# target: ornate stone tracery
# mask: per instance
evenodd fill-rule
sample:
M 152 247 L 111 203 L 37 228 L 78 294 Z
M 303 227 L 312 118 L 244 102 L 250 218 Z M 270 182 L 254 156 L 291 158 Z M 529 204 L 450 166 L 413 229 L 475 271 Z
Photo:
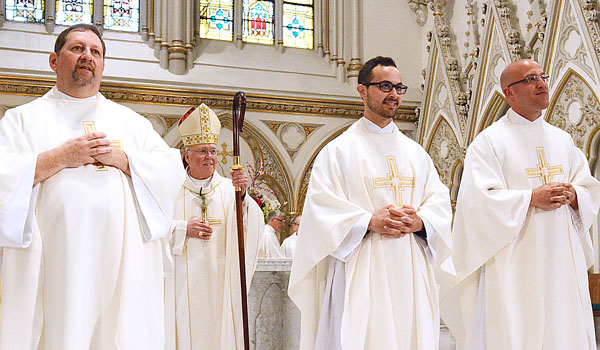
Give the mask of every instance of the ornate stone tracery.
M 594 92 L 581 76 L 570 70 L 562 80 L 562 86 L 557 92 L 552 104 L 548 110 L 547 117 L 548 122 L 564 130 L 570 134 L 574 141 L 576 146 L 582 150 L 589 158 L 591 151 L 591 141 L 600 123 L 600 103 Z

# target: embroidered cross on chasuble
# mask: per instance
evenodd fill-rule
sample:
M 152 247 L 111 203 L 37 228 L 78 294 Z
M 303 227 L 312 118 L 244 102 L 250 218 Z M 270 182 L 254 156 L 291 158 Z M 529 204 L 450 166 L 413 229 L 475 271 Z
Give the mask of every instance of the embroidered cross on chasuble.
M 82 121 L 82 123 L 84 130 L 85 134 L 88 134 L 97 131 L 95 126 L 95 122 L 93 121 Z M 116 147 L 117 148 L 122 149 L 122 144 L 121 140 L 109 140 L 111 144 L 112 147 Z M 98 163 L 98 165 L 95 165 L 96 169 L 96 171 L 108 171 L 108 168 L 104 165 Z
M 392 190 L 394 195 L 394 204 L 399 207 L 402 205 L 402 191 L 406 188 L 414 188 L 414 177 L 402 177 L 402 174 L 399 172 L 395 156 L 386 156 L 386 160 L 388 165 L 388 169 L 389 171 L 385 177 L 379 177 L 373 179 L 373 186 L 375 189 L 380 188 L 387 188 Z
M 536 151 L 538 160 L 538 165 L 534 168 L 527 168 L 526 173 L 529 178 L 534 178 L 539 177 L 544 185 L 551 183 L 552 177 L 556 175 L 564 174 L 563 170 L 562 165 L 557 165 L 551 166 L 547 163 L 543 147 L 536 147 Z

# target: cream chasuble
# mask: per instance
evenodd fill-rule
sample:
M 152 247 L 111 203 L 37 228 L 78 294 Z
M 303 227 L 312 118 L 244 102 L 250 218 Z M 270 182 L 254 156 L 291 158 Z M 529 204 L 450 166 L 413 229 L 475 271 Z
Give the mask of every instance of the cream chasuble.
M 171 240 L 173 254 L 175 262 L 175 276 L 174 281 L 176 350 L 191 349 L 243 349 L 243 331 L 241 302 L 234 188 L 230 179 L 224 178 L 215 172 L 208 186 L 202 189 L 207 209 L 206 213 L 201 212 L 202 200 L 199 187 L 188 177 L 178 196 L 175 207 L 175 226 Z M 245 250 L 246 264 L 246 282 L 249 290 L 257 259 L 259 244 L 259 234 L 264 228 L 263 214 L 254 200 L 247 196 L 244 202 Z M 205 214 L 213 230 L 210 241 L 186 237 L 187 219 L 194 217 L 202 218 Z
M 100 94 L 88 99 L 76 99 L 64 97 L 55 87 L 42 97 L 28 104 L 9 110 L 0 122 L 0 242 L 3 247 L 2 282 L 2 311 L 0 327 L 0 349 L 161 349 L 164 343 L 163 298 L 163 251 L 160 238 L 168 235 L 174 200 L 184 177 L 178 151 L 169 148 L 146 119 L 129 109 L 107 100 Z M 67 139 L 77 137 L 89 132 L 91 127 L 106 133 L 108 139 L 128 155 L 132 178 L 115 168 L 90 165 L 65 169 L 34 187 L 33 183 L 37 154 L 62 145 Z
M 270 225 L 266 224 L 261 236 L 260 241 L 259 258 L 270 258 L 275 259 L 284 258 L 281 249 L 275 230 Z
M 589 230 L 597 215 L 600 202 L 600 183 L 591 176 L 586 159 L 567 133 L 543 121 L 542 116 L 532 124 L 511 110 L 505 116 L 478 135 L 467 151 L 453 228 L 453 258 L 460 283 L 449 294 L 442 306 L 442 316 L 457 339 L 459 349 L 508 349 L 519 350 L 542 349 L 596 349 L 595 333 L 588 287 L 587 269 L 593 263 L 593 253 Z M 569 205 L 546 211 L 529 206 L 532 189 L 551 182 L 569 182 L 576 188 L 579 211 L 574 211 Z
M 327 316 L 328 308 L 343 307 L 340 330 L 328 333 L 340 340 L 330 342 L 329 348 L 356 349 L 437 349 L 439 336 L 438 285 L 436 278 L 453 278 L 452 264 L 449 259 L 451 210 L 447 188 L 442 184 L 428 155 L 420 146 L 402 134 L 394 124 L 392 134 L 374 134 L 367 131 L 364 118 L 354 124 L 342 135 L 328 144 L 319 154 L 314 163 L 297 242 L 290 280 L 289 295 L 301 311 L 301 350 L 324 346 L 320 328 L 329 327 L 326 323 L 338 321 Z M 368 233 L 344 261 L 332 257 L 344 243 L 357 223 L 388 204 L 409 204 L 416 208 L 419 216 L 429 223 L 431 239 L 427 242 L 436 251 L 436 264 L 432 265 L 426 255 L 423 247 L 412 234 L 397 239 L 383 238 L 378 234 Z M 333 304 L 328 302 L 329 294 L 338 294 L 341 300 L 333 300 Z M 335 292 L 340 284 L 343 293 Z M 332 276 L 344 270 L 343 276 Z
M 298 233 L 294 233 L 283 241 L 281 248 L 281 253 L 287 258 L 293 258 L 294 253 L 298 237 Z

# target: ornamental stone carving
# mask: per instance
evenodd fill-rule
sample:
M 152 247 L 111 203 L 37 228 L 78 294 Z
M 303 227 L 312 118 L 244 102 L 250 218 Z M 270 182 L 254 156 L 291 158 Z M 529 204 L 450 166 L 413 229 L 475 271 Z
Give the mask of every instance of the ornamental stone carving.
M 590 87 L 582 80 L 580 76 L 573 72 L 569 72 L 566 80 L 563 86 L 559 91 L 554 105 L 549 108 L 549 115 L 547 118 L 550 123 L 564 130 L 570 134 L 574 141 L 575 145 L 579 148 L 589 157 L 590 149 L 588 149 L 592 135 L 595 129 L 600 123 L 600 104 Z
M 459 144 L 456 136 L 448 123 L 444 118 L 440 116 L 438 122 L 437 128 L 433 131 L 433 135 L 427 151 L 430 155 L 439 173 L 441 181 L 450 188 L 451 186 L 458 186 L 458 184 L 453 184 L 453 170 L 457 162 L 463 163 L 465 151 Z

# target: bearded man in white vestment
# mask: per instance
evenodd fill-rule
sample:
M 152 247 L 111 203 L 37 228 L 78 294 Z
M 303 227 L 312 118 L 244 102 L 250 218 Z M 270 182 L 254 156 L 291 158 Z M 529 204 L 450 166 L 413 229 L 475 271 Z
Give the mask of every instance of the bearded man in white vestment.
M 301 220 L 301 215 L 297 215 L 294 219 L 292 224 L 291 224 L 293 232 L 291 235 L 284 240 L 281 246 L 281 253 L 287 258 L 293 259 L 293 257 L 295 250 L 298 237 L 298 230 Z
M 184 159 L 189 166 L 187 177 L 176 201 L 173 231 L 170 241 L 175 263 L 174 289 L 174 300 L 166 300 L 168 312 L 174 313 L 175 325 L 167 325 L 167 329 L 173 329 L 177 340 L 168 345 L 179 350 L 190 349 L 244 349 L 243 332 L 235 198 L 234 186 L 242 188 L 245 241 L 246 284 L 249 291 L 258 256 L 259 236 L 264 226 L 263 214 L 256 202 L 250 197 L 245 195 L 248 184 L 248 178 L 243 170 L 231 171 L 231 180 L 220 175 L 215 171 L 217 163 L 217 142 L 221 126 L 218 117 L 204 103 L 181 118 L 179 129 L 185 149 Z M 167 304 L 175 302 L 172 307 Z
M 177 150 L 169 148 L 146 119 L 129 109 L 106 99 L 98 92 L 104 66 L 105 46 L 97 29 L 90 25 L 76 25 L 61 32 L 49 59 L 50 67 L 57 73 L 57 84 L 44 96 L 22 106 L 9 110 L 0 122 L 0 242 L 3 247 L 2 270 L 2 311 L 0 327 L 0 349 L 164 349 L 163 291 L 163 251 L 160 239 L 168 234 L 176 195 L 185 175 Z
M 448 190 L 441 182 L 430 158 L 419 145 L 402 134 L 392 121 L 406 91 L 399 71 L 391 58 L 377 57 L 366 62 L 359 74 L 358 90 L 364 102 L 364 117 L 352 125 L 347 131 L 324 147 L 315 160 L 304 207 L 290 279 L 289 295 L 301 312 L 301 349 L 437 349 L 439 336 L 438 285 L 436 278 L 452 278 L 452 264 L 449 260 L 451 211 Z
M 593 253 L 589 230 L 598 213 L 600 202 L 600 183 L 592 177 L 585 157 L 567 133 L 547 123 L 542 112 L 549 104 L 547 77 L 535 60 L 519 60 L 507 66 L 501 76 L 501 86 L 511 109 L 499 120 L 480 133 L 467 149 L 453 230 L 453 256 L 459 283 L 450 293 L 443 306 L 443 317 L 457 339 L 458 349 L 509 349 L 518 350 L 541 349 L 596 349 L 594 326 L 588 286 L 587 270 L 593 263 Z

